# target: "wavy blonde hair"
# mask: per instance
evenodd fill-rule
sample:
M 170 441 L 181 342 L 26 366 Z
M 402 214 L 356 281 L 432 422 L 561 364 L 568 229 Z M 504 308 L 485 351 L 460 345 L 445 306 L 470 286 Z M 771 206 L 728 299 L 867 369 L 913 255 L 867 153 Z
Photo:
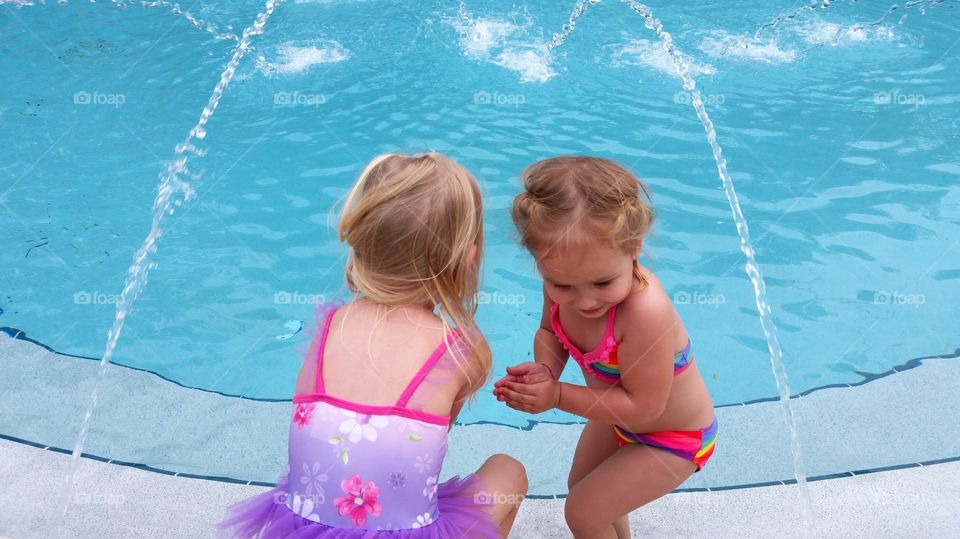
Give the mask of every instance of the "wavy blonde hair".
M 652 226 L 654 219 L 649 192 L 644 184 L 622 166 L 608 159 L 585 156 L 562 156 L 538 161 L 523 171 L 521 178 L 524 189 L 513 201 L 512 217 L 520 236 L 520 241 L 527 250 L 540 256 L 560 246 L 600 240 L 633 256 L 641 249 L 643 239 Z M 635 260 L 634 273 L 642 288 L 648 284 Z
M 460 330 L 469 356 L 455 358 L 469 381 L 463 398 L 475 394 L 486 381 L 492 362 L 490 347 L 474 322 L 479 278 L 479 262 L 482 258 L 482 197 L 476 180 L 465 168 L 444 155 L 432 152 L 414 155 L 386 154 L 376 157 L 368 164 L 347 196 L 339 223 L 339 238 L 351 247 L 345 273 L 349 289 L 377 303 L 391 306 L 428 305 L 439 313 L 448 337 L 454 326 Z M 474 258 L 469 254 L 476 246 Z

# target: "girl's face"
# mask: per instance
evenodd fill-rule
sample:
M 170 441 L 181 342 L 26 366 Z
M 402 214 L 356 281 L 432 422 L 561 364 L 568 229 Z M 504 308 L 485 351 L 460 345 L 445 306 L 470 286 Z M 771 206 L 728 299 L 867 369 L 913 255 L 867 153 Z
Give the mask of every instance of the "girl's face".
M 555 248 L 541 256 L 534 252 L 539 270 L 545 282 L 545 291 L 551 301 L 560 305 L 568 304 L 574 307 L 580 315 L 586 318 L 597 318 L 605 316 L 609 308 L 624 301 L 635 287 L 633 266 L 636 257 L 605 243 L 565 248 Z

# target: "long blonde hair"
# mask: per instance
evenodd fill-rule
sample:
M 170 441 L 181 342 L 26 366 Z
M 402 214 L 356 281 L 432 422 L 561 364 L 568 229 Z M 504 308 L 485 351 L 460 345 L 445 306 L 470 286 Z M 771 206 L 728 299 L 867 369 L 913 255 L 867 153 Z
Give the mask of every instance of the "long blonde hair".
M 483 386 L 490 371 L 492 361 L 489 346 L 474 322 L 483 239 L 482 222 L 482 197 L 476 180 L 466 169 L 446 156 L 434 152 L 415 155 L 386 154 L 376 157 L 368 164 L 347 196 L 339 224 L 339 238 L 351 247 L 345 273 L 347 284 L 351 290 L 377 303 L 391 306 L 428 305 L 437 311 L 449 336 L 451 324 L 460 330 L 470 357 L 457 359 L 469 382 L 463 396 L 471 396 Z M 475 256 L 469 255 L 475 246 Z

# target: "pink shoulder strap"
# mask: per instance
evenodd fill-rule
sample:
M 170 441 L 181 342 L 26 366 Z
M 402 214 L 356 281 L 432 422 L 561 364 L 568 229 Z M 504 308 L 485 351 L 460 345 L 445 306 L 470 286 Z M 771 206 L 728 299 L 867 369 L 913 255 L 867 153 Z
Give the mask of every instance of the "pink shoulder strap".
M 608 312 L 607 326 L 605 335 L 604 340 L 609 336 L 613 336 L 615 319 L 615 314 L 617 305 L 613 305 Z
M 322 376 L 322 371 L 323 355 L 327 338 L 329 333 L 333 317 L 338 308 L 332 308 L 325 318 L 324 325 L 317 351 L 316 370 L 316 384 L 315 392 L 320 394 L 324 393 L 324 386 Z
M 585 353 L 572 343 L 563 329 L 559 319 L 559 304 L 554 303 L 551 307 L 551 325 L 555 335 L 567 351 L 579 362 L 585 359 L 591 352 Z M 602 347 L 609 337 L 613 335 L 614 329 L 616 304 L 609 309 L 608 313 L 605 336 L 601 342 Z
M 551 307 L 551 326 L 555 335 L 566 350 L 579 362 L 583 355 L 581 351 L 571 342 L 563 329 L 559 319 L 559 304 L 554 303 Z
M 423 381 L 427 375 L 437 362 L 452 345 L 453 341 L 459 336 L 459 330 L 454 329 L 437 347 L 418 371 L 402 393 L 395 406 L 400 407 L 405 407 L 413 394 Z

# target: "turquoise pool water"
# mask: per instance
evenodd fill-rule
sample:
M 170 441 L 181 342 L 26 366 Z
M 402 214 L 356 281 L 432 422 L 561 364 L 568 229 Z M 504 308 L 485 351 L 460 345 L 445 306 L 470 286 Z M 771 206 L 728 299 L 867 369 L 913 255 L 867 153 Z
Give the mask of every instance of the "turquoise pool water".
M 113 362 L 151 371 L 189 387 L 261 399 L 289 399 L 308 330 L 296 333 L 300 323 L 312 324 L 312 300 L 347 297 L 341 276 L 345 249 L 336 241 L 334 205 L 368 159 L 381 152 L 433 149 L 450 154 L 477 174 L 486 195 L 486 255 L 479 320 L 495 351 L 495 379 L 507 365 L 528 359 L 542 301 L 533 261 L 516 245 L 508 211 L 523 166 L 547 156 L 580 152 L 617 159 L 642 177 L 652 190 L 659 217 L 645 259 L 669 289 L 697 346 L 699 366 L 718 405 L 776 395 L 766 347 L 731 215 L 700 123 L 655 36 L 623 5 L 610 1 L 591 7 L 566 43 L 549 53 L 546 44 L 567 20 L 569 6 L 538 0 L 520 6 L 469 1 L 474 28 L 457 16 L 456 5 L 438 2 L 290 2 L 279 7 L 241 65 L 208 126 L 202 156 L 190 157 L 197 197 L 167 219 L 149 281 L 126 326 Z M 955 310 L 960 274 L 960 100 L 956 2 L 901 9 L 874 25 L 888 4 L 836 3 L 757 30 L 796 6 L 780 1 L 734 8 L 727 3 L 649 4 L 689 59 L 726 154 L 765 276 L 793 392 L 834 383 L 854 383 L 913 358 L 948 353 L 957 348 Z M 6 80 L 0 99 L 0 172 L 0 326 L 14 327 L 61 353 L 100 358 L 131 257 L 147 233 L 158 173 L 198 118 L 241 32 L 264 6 L 255 2 L 184 5 L 196 23 L 166 7 L 78 3 L 61 6 L 0 6 L 0 64 Z M 528 417 L 506 409 L 485 390 L 461 420 L 525 424 Z M 563 413 L 547 413 L 541 421 L 575 421 Z

